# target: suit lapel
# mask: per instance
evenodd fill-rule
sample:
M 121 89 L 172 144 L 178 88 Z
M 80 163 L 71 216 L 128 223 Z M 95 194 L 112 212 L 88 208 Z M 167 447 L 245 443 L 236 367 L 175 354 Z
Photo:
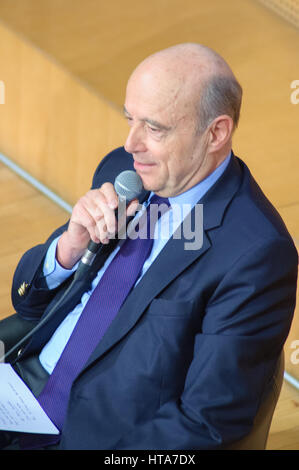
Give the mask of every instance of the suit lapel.
M 193 250 L 185 250 L 185 243 L 190 241 L 183 238 L 177 239 L 175 234 L 168 242 L 140 281 L 130 294 L 124 303 L 102 339 L 90 357 L 85 367 L 82 372 L 112 347 L 126 334 L 132 329 L 152 300 L 169 284 L 192 263 L 210 249 L 211 244 L 207 233 L 211 229 L 221 225 L 225 210 L 239 187 L 241 179 L 241 172 L 238 160 L 233 156 L 230 163 L 222 176 L 208 192 L 199 203 L 203 204 L 203 238 L 202 245 L 199 249 Z M 194 216 L 195 208 L 191 213 L 191 220 L 194 220 Z

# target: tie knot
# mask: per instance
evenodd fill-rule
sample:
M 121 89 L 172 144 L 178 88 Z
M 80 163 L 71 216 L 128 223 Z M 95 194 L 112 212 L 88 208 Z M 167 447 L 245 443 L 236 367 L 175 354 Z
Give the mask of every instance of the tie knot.
M 159 195 L 154 194 L 150 200 L 150 205 L 155 204 L 159 205 L 163 204 L 167 204 L 165 205 L 170 206 L 170 203 L 168 198 L 157 196 Z
M 160 218 L 163 215 L 170 209 L 170 203 L 168 198 L 158 196 L 154 194 L 151 198 L 145 210 L 138 220 L 135 230 L 138 230 L 138 238 L 143 239 L 154 239 L 154 232 L 156 223 Z

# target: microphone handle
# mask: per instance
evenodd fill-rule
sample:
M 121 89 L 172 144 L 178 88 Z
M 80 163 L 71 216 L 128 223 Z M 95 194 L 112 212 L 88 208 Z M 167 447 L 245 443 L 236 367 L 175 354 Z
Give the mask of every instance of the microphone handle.
M 103 244 L 99 243 L 95 243 L 91 239 L 86 250 L 81 259 L 75 274 L 74 276 L 74 280 L 81 280 L 86 274 L 89 270 L 96 256 L 103 247 Z

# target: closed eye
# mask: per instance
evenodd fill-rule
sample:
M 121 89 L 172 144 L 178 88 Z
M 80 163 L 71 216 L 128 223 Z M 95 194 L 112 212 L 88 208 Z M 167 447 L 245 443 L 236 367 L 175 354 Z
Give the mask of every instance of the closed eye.
M 156 133 L 164 131 L 170 131 L 171 129 L 172 128 L 153 120 L 148 118 L 145 118 L 140 120 L 141 122 L 146 123 L 147 127 L 149 128 L 151 132 Z M 133 120 L 132 116 L 129 114 L 125 106 L 124 107 L 123 109 L 126 120 L 127 118 L 128 123 L 131 123 Z
M 161 132 L 161 129 L 152 127 L 150 126 L 148 126 L 148 128 L 151 132 L 156 133 Z

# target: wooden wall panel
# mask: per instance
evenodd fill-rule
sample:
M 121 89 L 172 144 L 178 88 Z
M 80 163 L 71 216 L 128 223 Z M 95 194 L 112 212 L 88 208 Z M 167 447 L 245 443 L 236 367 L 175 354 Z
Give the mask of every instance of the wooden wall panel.
M 71 204 L 89 188 L 91 177 L 97 164 L 104 155 L 112 149 L 123 144 L 127 131 L 127 124 L 119 111 L 91 91 L 67 71 L 16 35 L 0 25 L 0 78 L 5 84 L 5 104 L 0 105 L 0 152 L 11 158 L 32 175 Z
M 258 0 L 263 4 L 270 9 L 282 17 L 291 24 L 292 24 L 299 29 L 299 0 Z
M 14 313 L 10 296 L 13 274 L 17 264 L 24 252 L 33 246 L 44 242 L 53 231 L 53 230 L 67 221 L 69 217 L 67 213 L 51 201 L 30 185 L 0 163 L 0 249 L 0 319 Z

